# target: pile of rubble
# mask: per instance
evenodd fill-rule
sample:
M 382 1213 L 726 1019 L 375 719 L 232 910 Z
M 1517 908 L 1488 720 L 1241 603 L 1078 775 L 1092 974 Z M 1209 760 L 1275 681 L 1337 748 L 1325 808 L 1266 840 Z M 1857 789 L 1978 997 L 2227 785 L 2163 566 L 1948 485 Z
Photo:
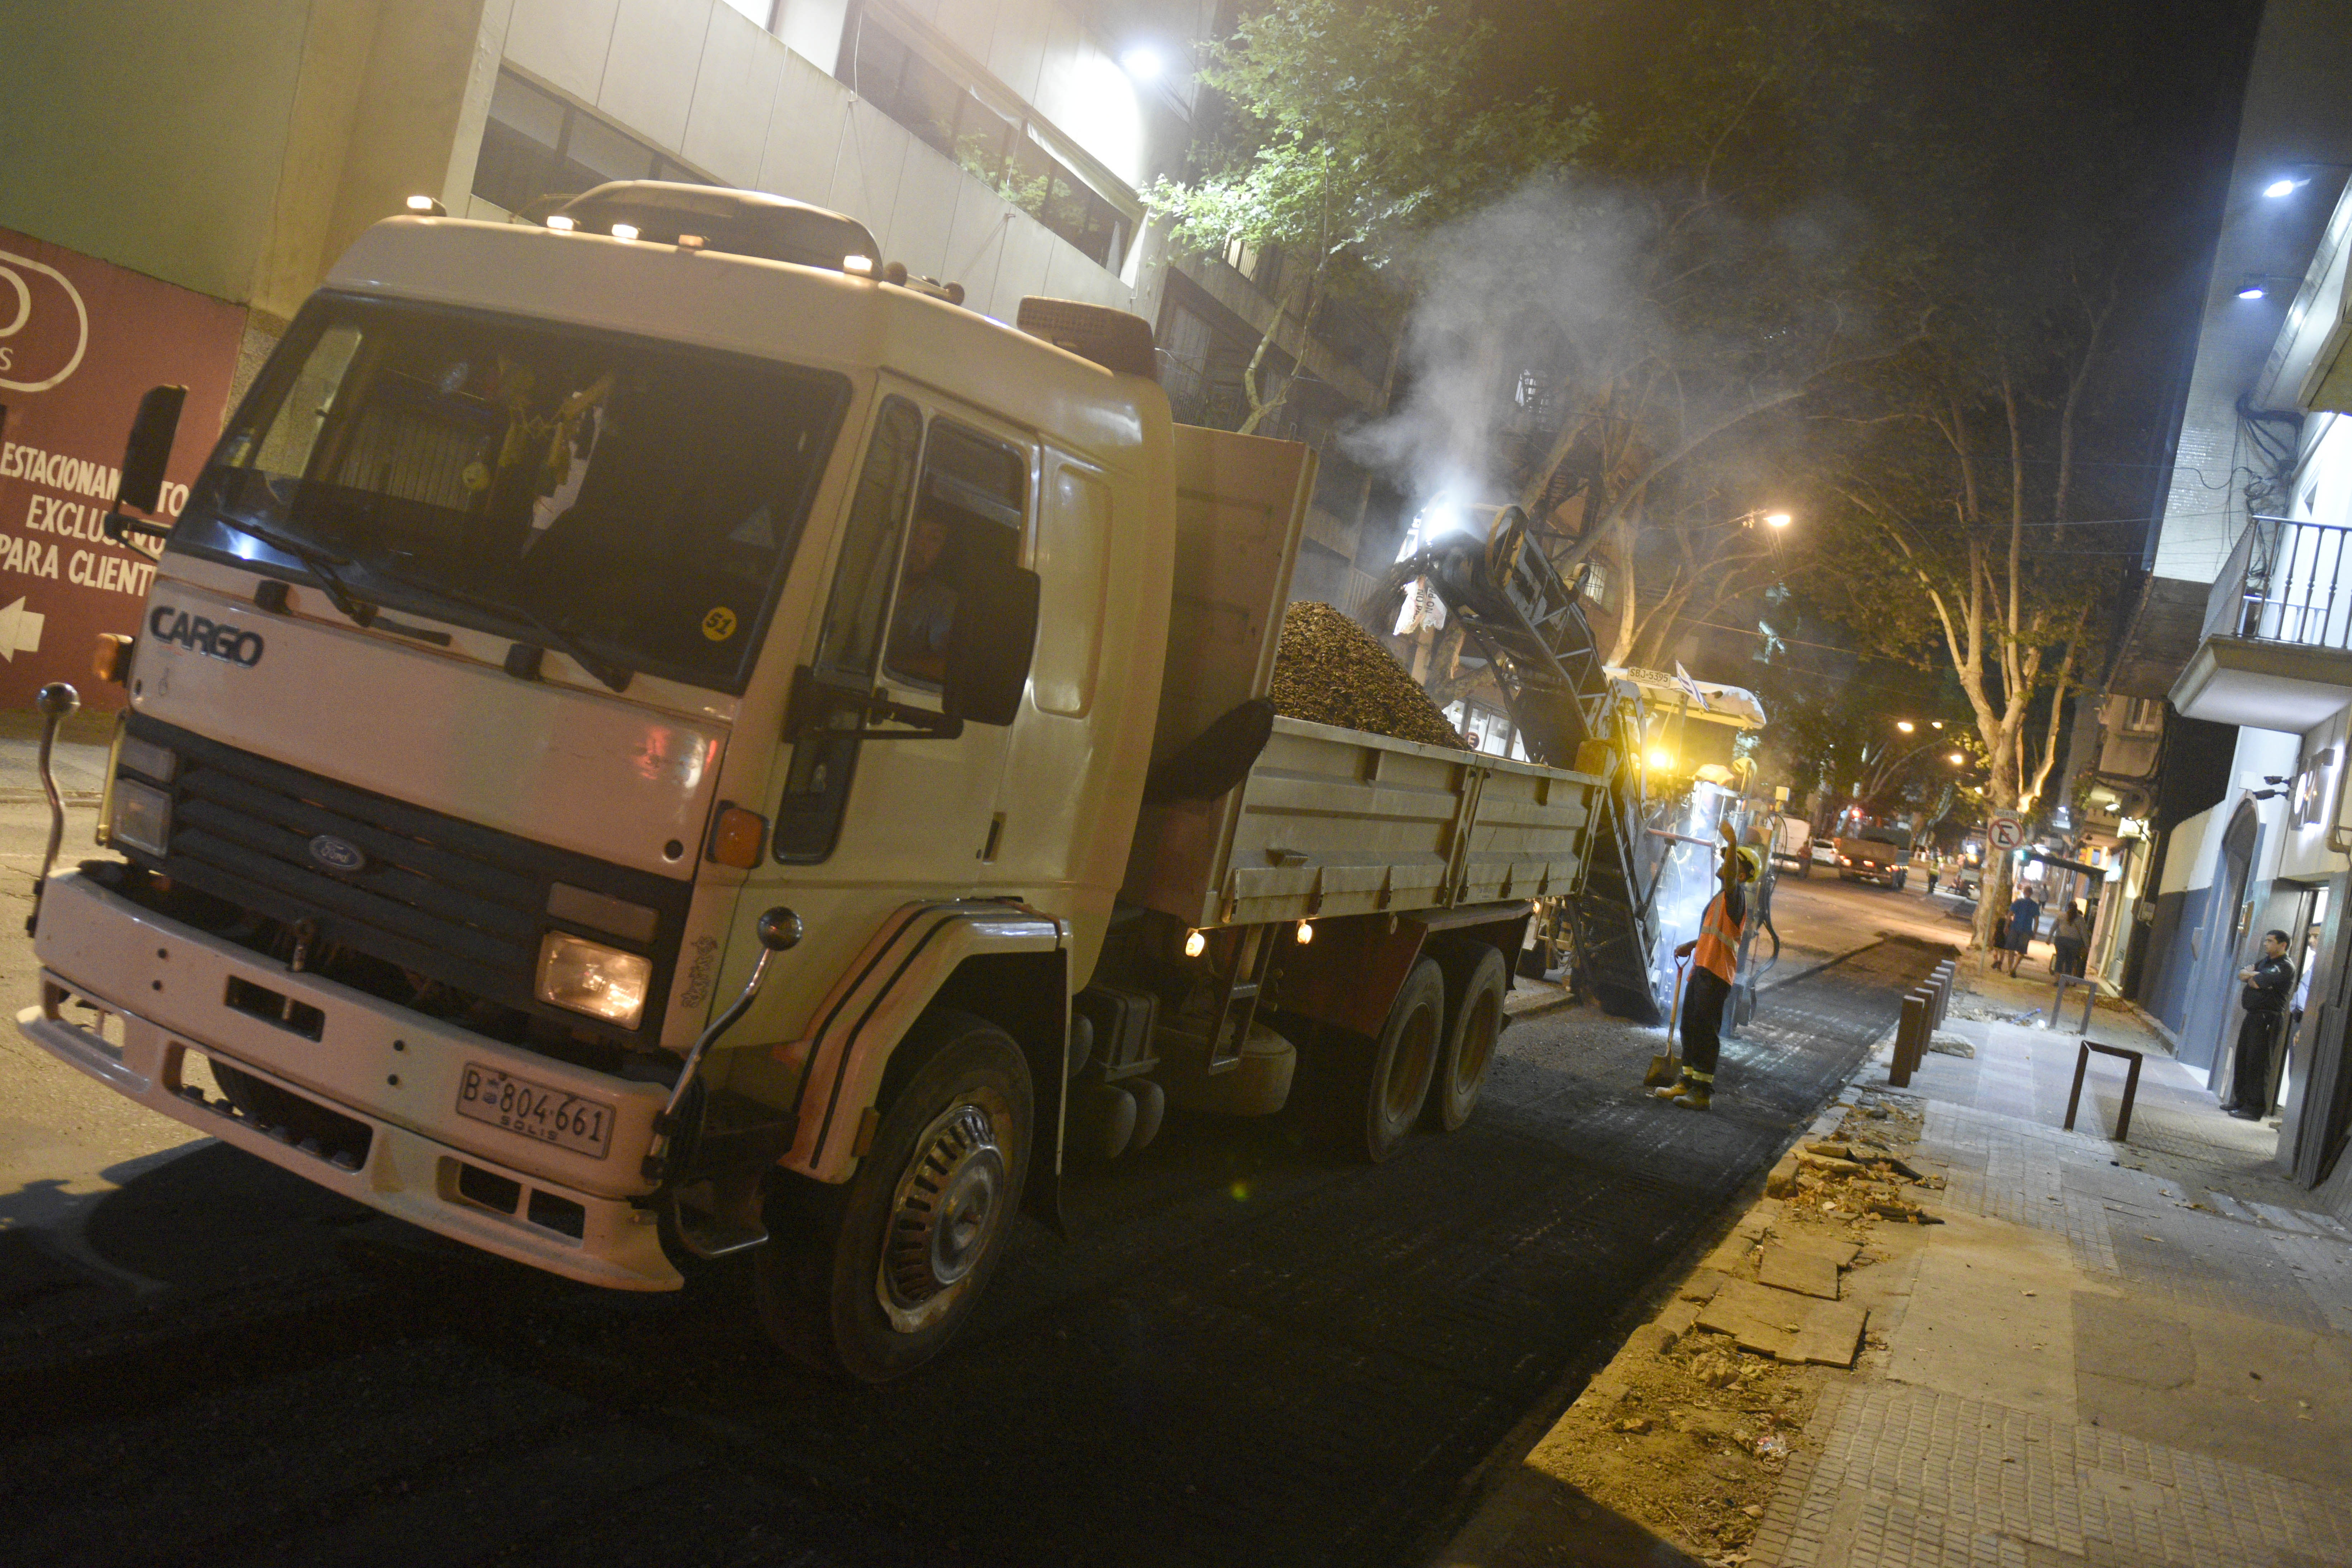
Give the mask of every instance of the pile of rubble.
M 1287 606 L 1269 694 L 1278 715 L 1452 749 L 1468 749 L 1465 740 L 1407 672 L 1366 630 L 1328 604 L 1302 601 Z
M 1786 1155 L 1767 1178 L 1767 1196 L 1786 1200 L 1794 1209 L 1833 1223 L 1852 1223 L 1875 1218 L 1917 1224 L 1941 1223 L 1937 1218 L 1909 1194 L 1909 1189 L 1937 1190 L 1946 1184 L 1943 1176 L 1924 1175 L 1893 1152 L 1891 1145 L 1916 1143 L 1921 1116 L 1898 1101 L 1862 1094 L 1844 1107 L 1840 1125 L 1832 1137 L 1810 1141 Z

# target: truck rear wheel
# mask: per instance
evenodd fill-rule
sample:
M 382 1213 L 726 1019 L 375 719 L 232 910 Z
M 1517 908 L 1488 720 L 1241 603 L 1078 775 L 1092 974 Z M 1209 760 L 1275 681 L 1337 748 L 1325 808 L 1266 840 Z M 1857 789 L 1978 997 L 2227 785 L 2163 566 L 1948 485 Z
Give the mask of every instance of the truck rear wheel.
M 1400 989 L 1380 1035 L 1372 1040 L 1354 1039 L 1348 1071 L 1339 1076 L 1335 1108 L 1342 1117 L 1343 1145 L 1372 1164 L 1381 1162 L 1412 1130 L 1420 1117 L 1445 1036 L 1445 987 L 1442 969 L 1430 957 L 1418 958 Z
M 1448 1004 L 1444 1044 L 1433 1072 L 1423 1119 L 1425 1124 L 1443 1133 L 1456 1130 L 1468 1120 L 1479 1098 L 1503 1023 L 1507 977 L 1501 951 L 1488 944 L 1466 944 L 1444 949 L 1435 954 L 1446 984 Z
M 943 1350 L 969 1313 L 1004 1249 L 1018 1207 L 1033 1138 L 1034 1102 L 1026 1064 L 1018 1045 L 997 1026 L 968 1014 L 940 1010 L 924 1017 L 901 1045 L 898 1063 L 912 1069 L 892 1093 L 869 1151 L 848 1183 L 835 1189 L 794 1179 L 771 1204 L 771 1243 L 757 1252 L 756 1286 L 762 1323 L 782 1350 L 822 1369 L 879 1383 L 912 1371 Z

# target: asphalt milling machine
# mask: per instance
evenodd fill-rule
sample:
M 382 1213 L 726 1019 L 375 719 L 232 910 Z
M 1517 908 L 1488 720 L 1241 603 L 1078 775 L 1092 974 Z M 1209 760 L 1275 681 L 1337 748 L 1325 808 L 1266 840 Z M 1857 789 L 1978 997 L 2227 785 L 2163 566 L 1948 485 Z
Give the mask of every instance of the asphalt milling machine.
M 1607 1012 L 1645 1024 L 1669 1021 L 1678 984 L 1674 947 L 1695 934 L 1712 883 L 1719 825 L 1728 821 L 1744 843 L 1774 844 L 1780 831 L 1777 805 L 1745 795 L 1731 742 L 1766 719 L 1750 693 L 1673 674 L 1607 665 L 1583 610 L 1590 565 L 1567 580 L 1546 553 L 1520 507 L 1463 507 L 1464 526 L 1428 538 L 1391 569 L 1372 603 L 1394 611 L 1417 583 L 1434 594 L 1475 655 L 1486 661 L 1529 759 L 1607 779 L 1606 821 L 1596 828 L 1581 885 L 1547 901 L 1534 927 L 1528 969 L 1566 969 L 1570 988 L 1592 996 Z M 1770 925 L 1771 861 L 1754 896 L 1762 918 L 1749 921 L 1731 1012 L 1735 1027 L 1753 1012 L 1756 977 L 1778 957 L 1779 937 Z M 1749 954 L 1760 931 L 1770 946 L 1760 965 Z

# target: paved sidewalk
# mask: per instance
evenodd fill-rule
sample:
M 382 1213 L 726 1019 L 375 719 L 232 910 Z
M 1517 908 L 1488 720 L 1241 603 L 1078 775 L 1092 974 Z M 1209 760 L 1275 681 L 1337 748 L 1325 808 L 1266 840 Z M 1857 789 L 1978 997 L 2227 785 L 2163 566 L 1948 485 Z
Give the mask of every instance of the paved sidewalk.
M 2352 1564 L 2352 1233 L 2272 1167 L 2275 1128 L 2230 1120 L 2146 1024 L 2117 1006 L 2096 1010 L 2090 1038 L 2145 1053 L 2128 1145 L 2108 1140 L 2119 1112 L 2125 1063 L 2094 1054 L 2075 1133 L 2061 1130 L 2080 1036 L 2047 1029 L 2048 984 L 1969 973 L 1946 1030 L 1974 1055 L 1929 1053 L 1906 1092 L 1886 1089 L 1887 1041 L 1808 1138 L 1848 1137 L 1854 1156 L 1897 1155 L 1926 1181 L 1901 1190 L 1942 1223 L 1854 1222 L 1856 1184 L 1812 1155 L 1799 1183 L 1794 1155 L 1764 1198 L 1489 1495 L 1469 1525 L 1434 1561 L 1444 1568 L 1689 1563 L 1817 1568 L 2204 1565 L 2252 1568 Z M 1790 1318 L 1831 1307 L 1869 1314 L 1854 1365 L 1785 1367 L 1708 1331 L 1734 1280 L 1743 1300 L 1782 1300 Z M 1859 1241 L 1825 1304 L 1776 1290 L 1773 1256 Z M 1701 1408 L 1710 1369 L 1727 1357 L 1741 1366 L 1732 1389 L 1781 1390 Z M 1711 1516 L 1695 1511 L 1689 1475 L 1704 1469 L 1724 1493 Z

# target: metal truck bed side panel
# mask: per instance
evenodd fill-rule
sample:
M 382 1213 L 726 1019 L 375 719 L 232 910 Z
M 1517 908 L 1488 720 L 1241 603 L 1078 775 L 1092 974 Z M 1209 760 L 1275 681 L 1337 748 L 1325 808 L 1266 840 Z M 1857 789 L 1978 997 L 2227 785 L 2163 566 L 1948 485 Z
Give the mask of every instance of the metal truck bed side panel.
M 1213 850 L 1204 834 L 1171 864 L 1171 880 L 1155 886 L 1162 907 L 1196 925 L 1260 923 L 1448 906 L 1561 891 L 1573 883 L 1583 854 L 1599 781 L 1581 775 L 1280 717 L 1268 748 L 1232 800 L 1225 849 L 1202 881 L 1180 881 L 1200 853 Z
M 1590 825 L 1606 787 L 1595 778 L 1483 758 L 1471 830 L 1454 887 L 1455 902 L 1469 903 L 1561 894 L 1579 885 Z
M 1417 907 L 1443 903 L 1473 764 L 1471 754 L 1373 737 L 1351 730 L 1280 718 L 1265 751 L 1239 790 L 1234 834 L 1203 923 L 1243 924 Z

